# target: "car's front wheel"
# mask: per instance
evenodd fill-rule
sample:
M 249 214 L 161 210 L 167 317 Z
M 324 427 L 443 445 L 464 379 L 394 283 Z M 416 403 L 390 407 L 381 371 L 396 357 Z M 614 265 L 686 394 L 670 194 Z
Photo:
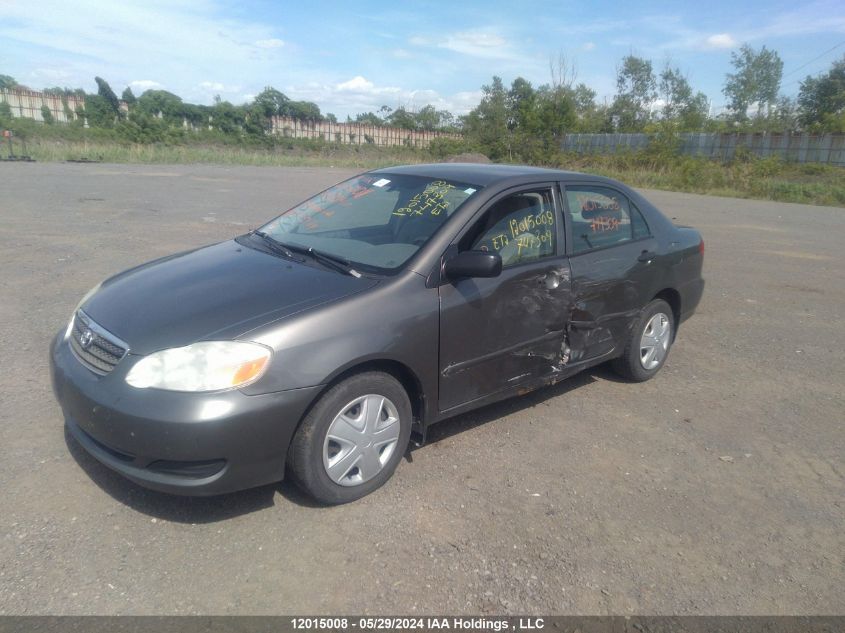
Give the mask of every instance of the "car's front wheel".
M 308 413 L 296 433 L 290 447 L 287 462 L 290 473 L 301 488 L 319 501 L 328 504 L 340 504 L 350 502 L 366 495 L 383 485 L 392 475 L 406 449 L 411 432 L 412 410 L 408 396 L 401 384 L 390 375 L 380 372 L 366 372 L 349 377 L 328 390 Z
M 612 366 L 617 373 L 630 380 L 637 382 L 643 382 L 653 377 L 661 368 L 665 362 L 673 341 L 675 324 L 672 310 L 668 303 L 657 298 L 648 304 L 633 327 L 622 356 L 614 360 Z

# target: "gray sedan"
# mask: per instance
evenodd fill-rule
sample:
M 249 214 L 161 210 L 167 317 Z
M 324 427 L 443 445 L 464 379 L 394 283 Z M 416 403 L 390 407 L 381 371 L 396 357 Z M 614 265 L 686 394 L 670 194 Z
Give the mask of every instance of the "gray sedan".
M 108 278 L 84 297 L 51 348 L 53 386 L 71 434 L 94 458 L 143 486 L 178 494 L 218 494 L 278 481 L 287 473 L 314 498 L 328 504 L 349 502 L 373 491 L 390 479 L 414 433 L 422 443 L 431 425 L 460 413 L 558 381 L 607 360 L 621 375 L 633 381 L 647 381 L 662 368 L 681 323 L 693 313 L 702 295 L 703 240 L 693 228 L 677 227 L 639 194 L 614 180 L 576 173 L 516 166 L 437 164 L 399 167 L 368 172 L 317 194 L 252 232 L 227 241 L 157 260 Z

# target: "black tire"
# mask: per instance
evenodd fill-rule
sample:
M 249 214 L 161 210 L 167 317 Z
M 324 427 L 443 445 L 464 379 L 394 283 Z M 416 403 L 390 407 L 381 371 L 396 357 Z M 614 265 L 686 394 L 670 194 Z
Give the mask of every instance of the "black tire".
M 371 493 L 383 485 L 392 475 L 406 450 L 410 436 L 412 423 L 412 410 L 409 398 L 403 386 L 391 375 L 380 372 L 366 372 L 351 376 L 329 389 L 309 411 L 295 434 L 288 451 L 287 466 L 289 473 L 301 489 L 318 501 L 330 505 L 348 503 Z M 389 457 L 377 474 L 359 484 L 351 485 L 341 485 L 332 480 L 327 471 L 323 459 L 328 431 L 335 417 L 339 415 L 344 407 L 356 399 L 371 394 L 385 397 L 394 405 L 398 415 L 399 432 L 397 441 Z
M 647 305 L 632 328 L 622 356 L 612 361 L 612 367 L 616 373 L 625 378 L 634 382 L 643 382 L 648 380 L 658 373 L 664 364 L 671 348 L 675 332 L 675 322 L 673 312 L 668 303 L 660 299 L 655 299 Z M 656 366 L 648 369 L 642 363 L 640 354 L 642 337 L 650 321 L 658 314 L 663 314 L 667 318 L 669 327 L 667 347 L 662 357 Z

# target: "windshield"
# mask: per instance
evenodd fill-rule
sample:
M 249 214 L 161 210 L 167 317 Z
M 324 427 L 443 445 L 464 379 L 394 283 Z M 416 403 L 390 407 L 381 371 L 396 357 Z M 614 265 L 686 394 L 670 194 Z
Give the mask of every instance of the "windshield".
M 341 183 L 292 208 L 259 229 L 276 241 L 286 246 L 311 248 L 331 256 L 342 258 L 358 268 L 382 273 L 396 270 L 418 251 L 463 203 L 479 190 L 479 186 L 453 181 L 420 176 L 381 174 L 364 174 Z

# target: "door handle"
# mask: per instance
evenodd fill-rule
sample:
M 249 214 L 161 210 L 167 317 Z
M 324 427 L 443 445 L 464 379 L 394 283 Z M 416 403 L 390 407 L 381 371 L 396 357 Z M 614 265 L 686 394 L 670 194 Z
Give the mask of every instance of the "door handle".
M 637 261 L 641 262 L 650 263 L 654 257 L 654 254 L 647 250 L 643 250 L 641 254 L 638 256 Z

